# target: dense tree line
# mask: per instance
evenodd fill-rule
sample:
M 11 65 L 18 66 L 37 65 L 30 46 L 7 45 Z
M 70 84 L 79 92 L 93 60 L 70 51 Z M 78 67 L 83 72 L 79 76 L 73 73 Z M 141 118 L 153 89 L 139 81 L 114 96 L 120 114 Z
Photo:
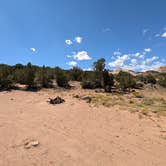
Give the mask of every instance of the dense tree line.
M 17 64 L 13 66 L 6 65 L 4 64 L 0 64 L 0 89 L 10 89 L 14 87 L 18 84 L 22 84 L 26 85 L 29 90 L 41 88 L 50 88 L 54 87 L 56 82 L 58 87 L 70 88 L 69 83 L 70 80 L 75 81 L 81 81 L 82 88 L 89 89 L 103 88 L 107 92 L 111 92 L 113 88 L 117 88 L 123 91 L 129 90 L 132 88 L 140 88 L 145 84 L 149 84 L 153 85 L 157 83 L 161 86 L 166 87 L 166 74 L 159 74 L 154 76 L 151 74 L 134 76 L 127 72 L 122 71 L 115 75 L 111 74 L 105 67 L 105 59 L 102 58 L 97 61 L 93 63 L 93 71 L 84 71 L 78 67 L 74 67 L 69 70 L 64 70 L 58 67 L 53 68 L 44 66 L 40 67 L 29 63 L 27 65 Z

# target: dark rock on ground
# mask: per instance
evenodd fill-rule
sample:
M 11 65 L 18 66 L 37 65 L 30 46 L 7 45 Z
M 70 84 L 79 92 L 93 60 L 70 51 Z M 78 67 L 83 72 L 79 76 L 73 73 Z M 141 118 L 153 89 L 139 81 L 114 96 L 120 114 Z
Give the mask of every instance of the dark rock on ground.
M 65 102 L 65 100 L 58 96 L 59 97 L 57 97 L 53 99 L 49 98 L 49 103 L 54 105 L 55 104 L 60 104 Z

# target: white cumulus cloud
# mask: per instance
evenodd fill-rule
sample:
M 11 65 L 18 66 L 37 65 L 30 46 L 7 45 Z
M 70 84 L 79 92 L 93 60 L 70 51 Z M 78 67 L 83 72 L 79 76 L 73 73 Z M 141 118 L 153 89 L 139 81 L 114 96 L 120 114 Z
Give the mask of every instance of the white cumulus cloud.
M 123 67 L 125 62 L 126 61 L 131 57 L 127 54 L 121 56 L 117 56 L 117 58 L 113 61 L 109 63 L 109 66 L 112 67 Z
M 132 66 L 133 65 L 137 65 L 137 59 L 131 59 Z
M 138 52 L 134 54 L 135 57 L 139 57 L 141 54 Z
M 151 48 L 147 48 L 140 52 L 124 54 L 121 55 L 115 54 L 114 59 L 111 58 L 111 60 L 108 65 L 112 68 L 122 68 L 130 70 L 139 71 L 143 71 L 152 70 L 165 65 L 165 61 L 163 61 L 157 56 L 144 56 L 146 55 L 153 50 L 149 49 Z
M 75 41 L 80 44 L 82 43 L 83 38 L 78 36 L 76 38 L 75 36 Z
M 68 45 L 72 45 L 73 43 L 70 39 L 66 39 L 68 40 L 65 40 L 65 43 Z
M 76 60 L 82 61 L 83 60 L 91 60 L 92 59 L 88 54 L 86 51 L 80 51 L 78 52 L 74 52 L 73 54 L 73 58 Z
M 144 51 L 147 52 L 151 52 L 152 51 L 151 48 L 145 48 Z
M 150 63 L 158 59 L 158 57 L 156 56 L 152 56 L 154 57 L 148 58 L 145 60 L 146 63 Z
M 166 38 L 166 33 L 165 31 L 162 35 L 163 38 Z
M 94 69 L 90 68 L 84 68 L 83 71 L 92 71 Z

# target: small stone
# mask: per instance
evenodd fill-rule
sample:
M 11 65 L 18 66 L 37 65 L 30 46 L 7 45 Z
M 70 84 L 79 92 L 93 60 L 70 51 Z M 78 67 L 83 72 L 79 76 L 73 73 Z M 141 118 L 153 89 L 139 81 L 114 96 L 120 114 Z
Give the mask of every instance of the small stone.
M 82 97 L 82 100 L 84 100 L 88 103 L 91 103 L 92 99 L 90 96 L 86 96 Z
M 39 145 L 39 142 L 37 141 L 33 141 L 32 140 L 31 145 L 35 147 Z
M 32 147 L 37 147 L 39 145 L 39 141 L 35 140 L 26 140 L 24 143 L 24 148 L 26 149 L 30 149 Z
M 31 144 L 28 142 L 27 141 L 24 145 L 25 150 L 26 149 L 30 149 L 31 148 Z

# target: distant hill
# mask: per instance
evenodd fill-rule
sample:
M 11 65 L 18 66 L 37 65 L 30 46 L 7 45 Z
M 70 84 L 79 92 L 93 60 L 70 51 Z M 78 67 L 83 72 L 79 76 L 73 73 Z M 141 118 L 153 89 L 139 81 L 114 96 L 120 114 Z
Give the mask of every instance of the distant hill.
M 140 72 L 136 72 L 131 70 L 119 68 L 120 69 L 118 69 L 111 71 L 110 72 L 110 73 L 115 74 L 117 74 L 121 71 L 127 72 L 134 76 L 138 76 L 136 75 L 140 74 Z
M 117 74 L 121 71 L 127 72 L 134 76 L 136 76 L 142 74 L 144 75 L 153 74 L 153 75 L 159 73 L 157 74 L 162 73 L 166 73 L 166 66 L 161 66 L 161 67 L 155 70 L 152 70 L 144 72 L 136 72 L 131 70 L 125 69 L 120 68 L 115 70 L 110 71 L 110 73 L 115 74 Z
M 155 71 L 157 71 L 161 73 L 166 73 L 166 66 L 162 66 Z

